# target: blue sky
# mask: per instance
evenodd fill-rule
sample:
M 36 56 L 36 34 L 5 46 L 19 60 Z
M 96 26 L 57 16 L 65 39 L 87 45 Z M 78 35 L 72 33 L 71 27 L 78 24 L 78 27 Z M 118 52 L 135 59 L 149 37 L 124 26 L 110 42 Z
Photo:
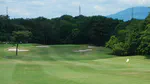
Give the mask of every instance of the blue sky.
M 81 5 L 82 13 L 84 15 L 88 16 L 97 15 L 101 15 L 105 16 L 108 15 L 113 14 L 120 11 L 130 7 L 141 6 L 150 6 L 150 0 L 0 0 L 0 15 L 5 14 L 6 14 L 6 9 L 7 5 L 8 7 L 9 16 L 12 18 L 21 18 L 19 17 L 28 18 L 34 18 L 39 16 L 43 16 L 49 18 L 59 17 L 60 16 L 66 14 L 74 16 L 77 16 L 79 13 L 78 8 L 79 10 L 79 5 Z

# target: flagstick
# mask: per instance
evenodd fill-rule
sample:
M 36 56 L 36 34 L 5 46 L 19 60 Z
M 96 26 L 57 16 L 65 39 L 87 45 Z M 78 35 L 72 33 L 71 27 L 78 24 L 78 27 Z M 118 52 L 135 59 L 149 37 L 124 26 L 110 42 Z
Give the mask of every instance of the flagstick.
M 127 63 L 128 63 L 128 67 L 130 67 L 130 63 L 129 62 L 131 60 L 127 59 L 126 62 Z

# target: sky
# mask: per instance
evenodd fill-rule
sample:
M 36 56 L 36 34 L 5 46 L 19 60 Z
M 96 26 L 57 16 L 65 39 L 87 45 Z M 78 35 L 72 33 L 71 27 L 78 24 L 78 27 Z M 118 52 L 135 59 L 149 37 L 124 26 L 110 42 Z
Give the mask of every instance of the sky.
M 6 15 L 6 7 L 8 7 L 8 13 L 11 19 L 12 18 L 35 18 L 41 16 L 48 18 L 52 18 L 59 17 L 66 14 L 68 15 L 77 16 L 79 15 L 79 4 L 81 7 L 81 11 L 82 15 L 88 16 L 99 15 L 107 16 L 108 15 L 113 14 L 131 7 L 142 6 L 146 6 L 144 7 L 150 6 L 150 0 L 0 0 L 0 15 Z

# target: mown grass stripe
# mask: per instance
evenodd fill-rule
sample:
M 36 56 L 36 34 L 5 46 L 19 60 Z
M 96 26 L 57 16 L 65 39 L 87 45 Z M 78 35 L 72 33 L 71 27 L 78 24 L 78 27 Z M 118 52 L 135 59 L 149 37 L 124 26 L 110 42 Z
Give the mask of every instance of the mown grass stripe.
M 13 80 L 13 79 L 12 75 L 15 70 L 16 63 L 14 61 L 10 60 L 2 60 L 4 61 L 0 61 L 0 83 L 3 84 L 15 84 Z

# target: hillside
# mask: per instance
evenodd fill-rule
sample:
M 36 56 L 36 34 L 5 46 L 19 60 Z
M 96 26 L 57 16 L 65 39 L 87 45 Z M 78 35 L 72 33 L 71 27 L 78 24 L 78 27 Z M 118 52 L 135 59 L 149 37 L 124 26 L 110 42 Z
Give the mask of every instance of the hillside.
M 130 20 L 132 17 L 131 18 L 132 14 L 132 8 L 128 8 L 128 9 L 121 11 L 115 14 L 109 15 L 106 17 L 110 17 L 114 19 L 118 19 L 126 21 Z M 148 7 L 134 7 L 133 10 L 134 8 L 133 14 L 134 12 L 134 18 L 139 19 L 145 19 L 147 17 L 150 10 Z

